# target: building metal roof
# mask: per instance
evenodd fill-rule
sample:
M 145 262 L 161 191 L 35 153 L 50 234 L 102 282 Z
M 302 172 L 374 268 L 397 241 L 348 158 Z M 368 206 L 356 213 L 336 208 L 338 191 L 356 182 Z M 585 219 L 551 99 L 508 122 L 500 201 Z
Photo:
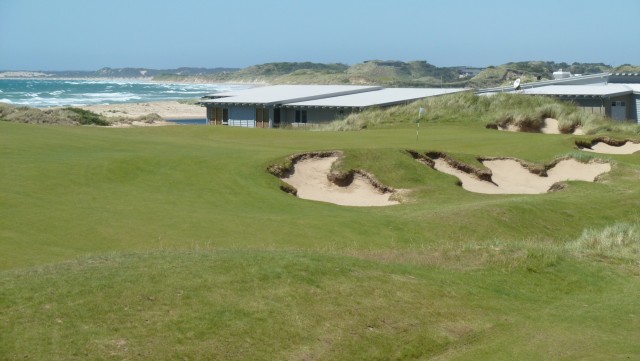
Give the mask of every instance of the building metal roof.
M 540 81 L 525 83 L 520 83 L 520 89 L 529 89 L 557 85 L 569 86 L 574 85 L 587 85 L 606 84 L 611 74 L 609 73 L 601 73 L 597 74 L 573 76 L 566 78 Z M 476 92 L 477 94 L 494 93 L 511 92 L 515 91 L 514 86 L 511 85 L 505 86 L 490 88 L 480 89 Z
M 640 86 L 636 84 L 607 84 L 605 85 L 552 85 L 523 90 L 523 94 L 561 96 L 570 97 L 612 97 L 629 94 L 640 91 Z
M 311 100 L 284 104 L 283 107 L 288 108 L 365 108 L 375 106 L 386 106 L 405 103 L 424 98 L 434 96 L 464 91 L 469 89 L 457 88 L 384 88 L 378 90 Z
M 198 103 L 202 105 L 214 105 L 218 104 L 223 105 L 260 106 L 266 107 L 296 102 L 307 101 L 316 99 L 354 94 L 379 90 L 382 87 L 374 86 L 334 85 L 277 85 L 271 86 L 259 87 L 225 93 L 221 93 L 213 94 L 218 98 L 202 100 Z

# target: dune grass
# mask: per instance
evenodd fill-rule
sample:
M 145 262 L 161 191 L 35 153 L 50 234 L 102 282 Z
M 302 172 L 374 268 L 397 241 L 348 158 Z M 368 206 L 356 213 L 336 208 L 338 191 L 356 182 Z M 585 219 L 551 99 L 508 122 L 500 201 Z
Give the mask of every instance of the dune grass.
M 524 96 L 520 94 L 501 93 L 490 96 L 478 96 L 471 92 L 465 92 L 434 97 L 408 104 L 384 109 L 371 109 L 350 115 L 345 118 L 320 127 L 315 130 L 334 131 L 348 131 L 395 126 L 399 124 L 414 124 L 418 122 L 418 110 L 424 107 L 428 112 L 419 122 L 450 122 L 474 120 L 487 125 L 505 127 L 512 124 L 528 132 L 540 132 L 546 118 L 557 118 L 560 133 L 569 134 L 579 127 L 587 134 L 624 134 L 637 136 L 640 132 L 640 126 L 627 122 L 615 122 L 601 115 L 581 111 L 575 104 L 543 96 Z
M 464 191 L 453 177 L 430 169 L 415 161 L 405 150 L 446 152 L 462 160 L 505 155 L 543 164 L 574 150 L 576 136 L 495 132 L 476 119 L 443 115 L 424 123 L 418 140 L 413 122 L 386 123 L 360 132 L 323 132 L 188 126 L 118 129 L 0 123 L 0 324 L 0 355 L 5 359 L 230 359 L 341 360 L 345 359 L 536 360 L 561 359 L 632 359 L 640 354 L 636 335 L 640 334 L 636 300 L 640 294 L 637 236 L 640 160 L 636 156 L 610 155 L 616 167 L 598 183 L 572 182 L 561 192 L 538 195 L 482 195 Z M 279 190 L 280 181 L 266 170 L 295 152 L 341 150 L 345 156 L 342 167 L 365 169 L 386 185 L 409 190 L 408 203 L 389 207 L 358 208 L 298 199 Z M 398 119 L 411 111 L 397 108 Z M 621 242 L 607 243 L 621 234 Z

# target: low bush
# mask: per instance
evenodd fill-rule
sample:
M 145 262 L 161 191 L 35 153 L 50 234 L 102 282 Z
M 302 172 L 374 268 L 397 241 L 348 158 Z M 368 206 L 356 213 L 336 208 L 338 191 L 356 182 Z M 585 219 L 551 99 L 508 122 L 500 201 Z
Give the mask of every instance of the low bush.
M 71 107 L 67 107 L 62 110 L 67 111 L 72 113 L 71 118 L 78 122 L 79 124 L 86 125 L 95 125 L 106 126 L 110 124 L 105 118 L 105 117 L 96 113 L 86 110 L 79 108 Z

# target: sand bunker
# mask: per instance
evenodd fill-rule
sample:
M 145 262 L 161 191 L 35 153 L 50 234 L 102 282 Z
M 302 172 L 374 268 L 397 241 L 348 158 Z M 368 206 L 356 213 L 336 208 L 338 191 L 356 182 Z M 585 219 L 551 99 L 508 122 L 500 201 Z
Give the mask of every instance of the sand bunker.
M 540 130 L 541 133 L 546 134 L 562 134 L 559 128 L 559 123 L 557 119 L 551 118 L 546 118 L 544 121 L 544 126 Z M 498 130 L 516 132 L 520 132 L 521 130 L 517 125 L 513 124 L 509 124 L 505 127 L 498 126 Z M 573 134 L 576 135 L 580 135 L 584 134 L 582 128 L 576 128 Z
M 539 194 L 548 192 L 556 182 L 576 180 L 593 182 L 597 176 L 610 171 L 612 166 L 608 163 L 600 163 L 592 162 L 587 164 L 571 159 L 562 160 L 549 170 L 546 177 L 533 174 L 515 159 L 500 159 L 483 161 L 484 165 L 492 171 L 492 182 L 481 180 L 472 174 L 457 169 L 448 164 L 442 157 L 434 160 L 436 170 L 458 177 L 461 181 L 464 189 L 472 192 L 488 194 Z
M 546 118 L 544 121 L 544 125 L 541 129 L 541 132 L 545 134 L 561 134 L 560 130 L 559 129 L 559 125 L 558 120 L 557 120 L 553 118 Z
M 392 193 L 388 192 L 383 192 L 375 187 L 363 176 L 359 174 L 355 174 L 352 182 L 347 186 L 339 186 L 328 180 L 327 176 L 330 172 L 331 166 L 338 158 L 336 155 L 331 157 L 311 158 L 301 160 L 295 163 L 293 173 L 287 177 L 282 178 L 283 181 L 296 188 L 298 198 L 320 201 L 349 206 L 385 206 L 398 204 L 400 203 L 389 199 Z
M 607 154 L 632 154 L 640 151 L 640 143 L 635 143 L 630 141 L 626 141 L 623 145 L 617 146 L 608 144 L 604 142 L 598 142 L 592 145 L 591 148 L 581 148 L 581 150 L 598 153 Z

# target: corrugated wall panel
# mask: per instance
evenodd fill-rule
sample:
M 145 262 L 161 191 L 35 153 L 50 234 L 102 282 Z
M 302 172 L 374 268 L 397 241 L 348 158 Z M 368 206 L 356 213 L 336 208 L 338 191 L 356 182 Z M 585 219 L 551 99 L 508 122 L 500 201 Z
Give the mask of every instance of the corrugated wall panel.
M 632 115 L 635 115 L 635 119 L 634 120 L 639 123 L 640 123 L 640 94 L 634 94 L 635 101 L 633 102 L 635 105 L 635 109 L 633 109 L 633 111 Z

